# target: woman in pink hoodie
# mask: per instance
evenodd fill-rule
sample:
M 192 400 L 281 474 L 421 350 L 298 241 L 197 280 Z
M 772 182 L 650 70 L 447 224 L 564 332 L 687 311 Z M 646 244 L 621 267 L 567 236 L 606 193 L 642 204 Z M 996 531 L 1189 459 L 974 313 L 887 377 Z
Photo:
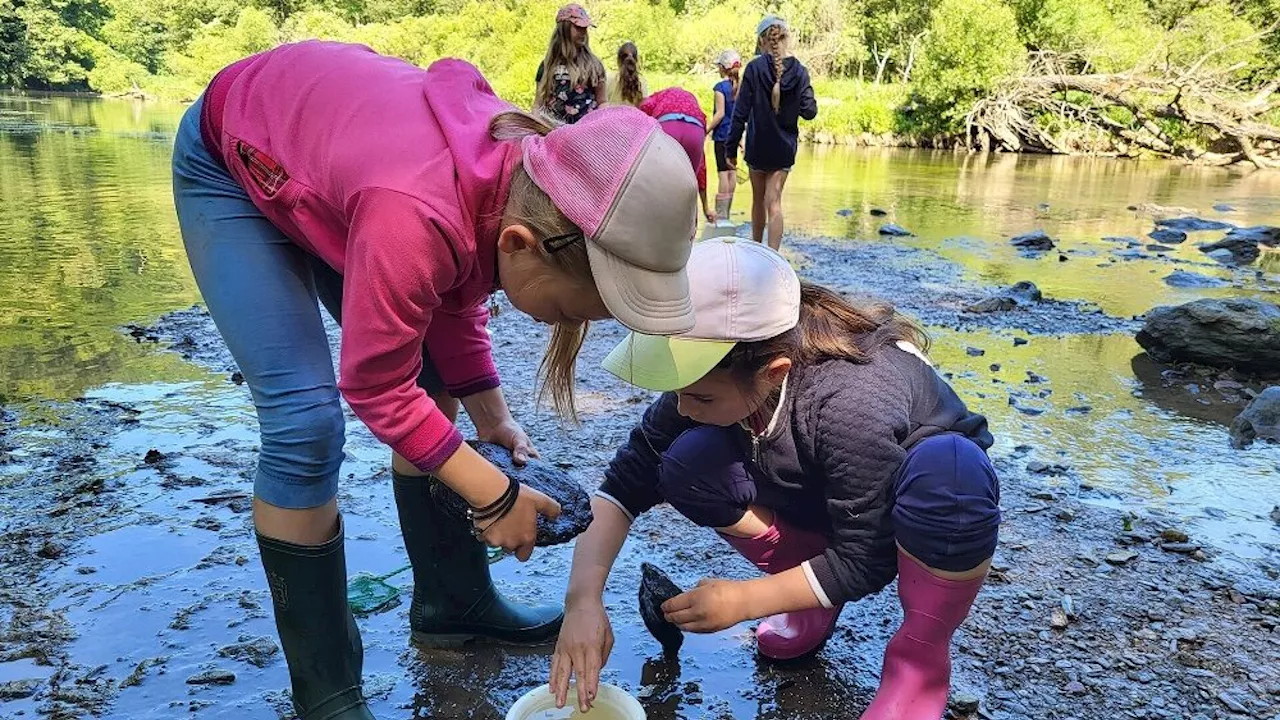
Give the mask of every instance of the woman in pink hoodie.
M 361 688 L 362 642 L 347 604 L 342 525 L 335 499 L 345 437 L 340 395 L 377 437 L 392 448 L 395 496 L 416 585 L 410 615 L 414 641 L 435 647 L 483 638 L 534 645 L 555 637 L 562 618 L 561 608 L 529 608 L 503 600 L 490 581 L 483 544 L 507 548 L 523 560 L 533 551 L 536 515 L 558 513 L 554 500 L 514 483 L 465 444 L 453 423 L 461 401 L 482 439 L 506 445 L 519 463 L 536 452 L 504 402 L 485 327 L 491 293 L 502 289 L 516 308 L 555 328 L 543 365 L 544 387 L 561 410 L 571 412 L 573 362 L 589 321 L 613 317 L 636 331 L 669 335 L 693 326 L 685 267 L 694 234 L 697 190 L 684 153 L 649 117 L 629 106 L 600 110 L 572 126 L 554 128 L 499 99 L 473 65 L 445 59 L 424 70 L 359 46 L 307 41 L 241 60 L 220 72 L 180 124 L 173 161 L 175 203 L 192 269 L 207 306 L 252 391 L 262 431 L 253 516 L 298 714 L 304 720 L 371 719 Z M 449 487 L 472 505 L 472 523 L 446 515 L 431 500 L 435 482 Z M 343 326 L 338 378 L 334 376 L 318 299 Z

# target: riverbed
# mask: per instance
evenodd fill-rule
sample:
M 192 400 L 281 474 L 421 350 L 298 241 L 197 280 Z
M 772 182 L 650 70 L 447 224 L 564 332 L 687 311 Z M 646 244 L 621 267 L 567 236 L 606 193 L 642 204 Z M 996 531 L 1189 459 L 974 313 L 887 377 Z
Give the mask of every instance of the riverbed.
M 935 340 L 933 355 L 965 400 L 992 419 L 1007 514 L 997 571 L 957 641 L 955 694 L 974 696 L 986 717 L 1164 717 L 1274 717 L 1280 710 L 1280 634 L 1277 630 L 1280 527 L 1272 521 L 1280 448 L 1230 449 L 1224 425 L 1247 399 L 1236 387 L 1253 381 L 1220 374 L 1203 378 L 1196 394 L 1167 382 L 1132 339 L 1138 316 L 1155 306 L 1206 297 L 1280 298 L 1280 264 L 1273 253 L 1244 269 L 1222 268 L 1195 248 L 1222 235 L 1202 232 L 1168 251 L 1147 249 L 1156 205 L 1240 225 L 1280 224 L 1280 174 L 1101 159 L 963 155 L 923 151 L 806 148 L 787 187 L 788 252 L 805 276 L 856 294 L 887 298 L 926 325 Z M 252 407 L 210 323 L 199 309 L 168 315 L 198 302 L 169 200 L 168 147 L 182 107 L 55 97 L 0 97 L 0 526 L 4 579 L 0 601 L 0 715 L 20 717 L 273 717 L 287 710 L 285 665 L 277 652 L 247 510 L 256 439 Z M 749 568 L 708 535 L 663 508 L 638 523 L 607 597 L 619 640 L 606 677 L 639 695 L 654 718 L 810 718 L 855 716 L 874 691 L 880 654 L 896 620 L 891 591 L 848 607 L 832 644 L 808 665 L 781 668 L 755 662 L 747 627 L 687 641 L 680 665 L 667 664 L 640 624 L 634 600 L 640 558 L 656 561 L 685 587 L 712 573 L 747 577 Z M 548 651 L 420 653 L 407 646 L 405 603 L 363 619 L 368 687 L 379 717 L 496 717 L 517 695 L 545 680 Z M 492 325 L 496 354 L 513 408 L 545 455 L 589 488 L 650 397 L 620 384 L 595 366 L 621 331 L 612 322 L 595 326 L 582 363 L 583 426 L 567 427 L 533 406 L 531 342 L 542 330 L 509 308 Z M 342 491 L 351 571 L 385 574 L 404 566 L 383 448 L 351 417 Z M 493 566 L 509 593 L 551 602 L 562 593 L 570 549 L 553 547 L 522 566 L 509 558 Z M 1047 299 L 1031 313 L 966 314 L 966 305 L 1024 279 L 1035 283 Z M 1036 229 L 1050 233 L 1061 250 L 1029 258 L 1008 245 L 1008 237 Z M 1178 289 L 1163 280 L 1176 269 L 1216 279 L 1218 288 Z M 1186 533 L 1198 556 L 1161 550 L 1160 531 Z M 1073 610 L 1067 628 L 1051 628 L 1050 617 L 1067 597 Z M 892 221 L 914 235 L 881 238 L 878 228 Z M 750 186 L 742 185 L 737 205 L 745 212 Z M 230 685 L 187 683 L 229 676 Z

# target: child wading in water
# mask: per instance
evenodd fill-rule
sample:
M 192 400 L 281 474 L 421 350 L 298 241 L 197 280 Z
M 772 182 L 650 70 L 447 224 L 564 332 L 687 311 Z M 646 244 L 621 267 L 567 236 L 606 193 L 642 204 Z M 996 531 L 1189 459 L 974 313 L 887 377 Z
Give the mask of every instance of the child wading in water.
M 638 50 L 634 43 L 628 41 L 620 46 L 617 53 L 618 72 L 608 80 L 607 102 L 611 104 L 625 104 L 638 107 L 648 94 L 645 80 L 638 70 Z
M 697 323 L 690 332 L 665 339 L 633 333 L 609 354 L 604 367 L 629 383 L 666 393 L 650 407 L 612 462 L 593 504 L 594 522 L 577 541 L 562 628 L 551 669 L 551 688 L 563 702 L 571 674 L 578 677 L 579 698 L 594 699 L 600 670 L 612 647 L 612 634 L 602 598 L 605 582 L 635 517 L 664 501 L 698 525 L 710 528 L 767 576 L 747 581 L 707 580 L 662 606 L 668 619 L 689 632 L 715 632 L 749 619 L 764 618 L 755 631 L 760 655 L 790 660 L 814 652 L 829 638 L 843 605 L 880 591 L 897 576 L 904 621 L 886 648 L 879 689 L 863 720 L 939 720 L 946 703 L 950 676 L 949 645 L 984 581 L 997 542 L 999 482 L 984 450 L 993 443 L 985 418 L 971 412 L 924 358 L 924 333 L 885 305 L 855 306 L 822 286 L 802 285 L 783 257 L 760 244 L 715 238 L 696 245 L 688 267 Z
M 705 154 L 706 117 L 693 94 L 679 87 L 673 87 L 658 91 L 649 96 L 640 104 L 639 109 L 657 120 L 664 132 L 677 141 L 687 155 L 695 175 L 702 212 L 707 221 L 713 223 L 718 219 L 715 213 L 709 206 L 706 192 L 707 184 Z
M 717 57 L 716 61 L 722 80 L 714 86 L 714 112 L 707 128 L 712 137 L 718 180 L 717 194 L 715 200 L 715 215 L 721 219 L 729 221 L 733 198 L 737 183 L 736 170 L 729 165 L 727 148 L 740 80 L 741 58 L 735 50 L 726 50 Z
M 758 242 L 763 241 L 767 224 L 769 246 L 777 250 L 780 246 L 784 229 L 782 205 L 782 195 L 789 172 L 794 164 L 798 146 L 798 122 L 800 118 L 811 120 L 817 116 L 817 106 L 807 69 L 789 53 L 790 32 L 784 20 L 769 14 L 757 25 L 758 55 L 746 67 L 739 91 L 726 147 L 729 168 L 736 168 L 738 145 L 746 132 L 746 161 L 749 167 L 753 194 L 752 209 L 752 238 Z
M 551 37 L 547 52 L 537 71 L 534 110 L 544 112 L 564 123 L 574 123 L 605 102 L 606 74 L 603 64 L 591 51 L 588 30 L 593 24 L 585 9 L 579 4 L 568 4 L 559 9 L 556 16 L 556 27 Z
M 426 70 L 355 45 L 306 41 L 246 58 L 221 71 L 179 125 L 173 156 L 174 198 L 186 251 L 203 299 L 253 395 L 262 434 L 254 490 L 254 522 L 297 716 L 303 720 L 371 720 L 361 686 L 363 643 L 348 603 L 343 531 L 336 498 L 342 473 L 345 422 L 340 397 L 393 453 L 390 479 L 415 583 L 408 615 L 412 639 L 420 645 L 453 647 L 482 638 L 520 645 L 545 643 L 556 636 L 563 614 L 557 606 L 529 607 L 503 597 L 491 580 L 484 544 L 500 546 L 527 560 L 534 547 L 536 517 L 558 513 L 555 501 L 510 479 L 465 443 L 454 422 L 461 403 L 482 439 L 504 445 L 519 464 L 537 453 L 505 404 L 486 329 L 489 296 L 500 288 L 516 308 L 555 327 L 543 366 L 546 387 L 559 408 L 572 409 L 573 364 L 590 320 L 613 317 L 633 328 L 676 333 L 694 325 L 684 267 L 695 228 L 694 185 L 684 152 L 649 118 L 631 107 L 608 108 L 575 125 L 554 127 L 498 98 L 476 68 L 459 60 L 440 60 Z M 319 302 L 341 324 L 340 379 L 336 378 Z M 471 517 L 455 517 L 434 501 L 443 484 L 475 510 Z

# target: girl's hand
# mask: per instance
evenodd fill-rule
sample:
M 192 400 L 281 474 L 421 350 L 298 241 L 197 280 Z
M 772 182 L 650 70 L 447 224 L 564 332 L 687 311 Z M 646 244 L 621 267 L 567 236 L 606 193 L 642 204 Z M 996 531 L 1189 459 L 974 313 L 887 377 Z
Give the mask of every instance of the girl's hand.
M 708 210 L 705 214 L 706 219 L 708 223 L 715 224 L 718 219 L 717 213 L 713 210 Z
M 558 503 L 539 491 L 521 484 L 515 505 L 508 514 L 495 521 L 484 521 L 490 523 L 484 526 L 481 539 L 492 547 L 499 547 L 511 552 L 522 562 L 527 561 L 534 550 L 536 538 L 536 520 L 539 513 L 553 519 L 559 516 L 561 508 Z
M 511 451 L 513 460 L 517 466 L 521 466 L 527 463 L 529 458 L 539 458 L 540 454 L 520 425 L 508 415 L 492 426 L 482 427 L 480 423 L 476 422 L 477 438 L 482 441 L 495 443 L 504 447 Z
M 565 616 L 551 663 L 550 687 L 559 709 L 565 706 L 571 679 L 576 675 L 579 712 L 586 714 L 597 696 L 600 670 L 607 661 L 615 642 L 610 623 L 601 598 L 591 598 L 579 601 L 566 601 Z
M 669 600 L 662 607 L 665 617 L 685 631 L 699 633 L 713 633 L 733 626 L 748 619 L 746 583 L 734 581 L 709 578 L 701 581 L 696 588 Z

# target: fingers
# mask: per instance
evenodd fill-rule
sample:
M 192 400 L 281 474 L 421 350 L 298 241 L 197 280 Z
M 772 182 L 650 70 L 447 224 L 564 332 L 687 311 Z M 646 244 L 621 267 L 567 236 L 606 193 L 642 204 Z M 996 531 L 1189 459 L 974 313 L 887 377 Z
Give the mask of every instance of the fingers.
M 567 697 L 572 671 L 572 661 L 568 656 L 558 645 L 552 660 L 550 683 L 549 683 L 551 691 L 555 697 L 557 708 L 563 708 L 567 702 Z
M 580 712 L 587 713 L 590 709 L 596 698 L 598 691 L 599 674 L 601 662 L 599 654 L 595 652 L 586 652 L 582 658 L 583 665 L 579 669 L 579 683 L 578 688 Z
M 663 603 L 662 608 L 663 612 L 667 614 L 673 613 L 688 609 L 693 607 L 695 603 L 695 597 L 694 592 L 690 591 L 681 594 Z
M 561 509 L 559 503 L 539 491 L 525 486 L 533 501 L 535 510 L 539 513 L 551 519 L 555 519 L 560 515 Z
M 536 545 L 532 541 L 525 544 L 523 544 L 514 549 L 514 554 L 518 561 L 523 563 L 528 561 L 533 553 Z

